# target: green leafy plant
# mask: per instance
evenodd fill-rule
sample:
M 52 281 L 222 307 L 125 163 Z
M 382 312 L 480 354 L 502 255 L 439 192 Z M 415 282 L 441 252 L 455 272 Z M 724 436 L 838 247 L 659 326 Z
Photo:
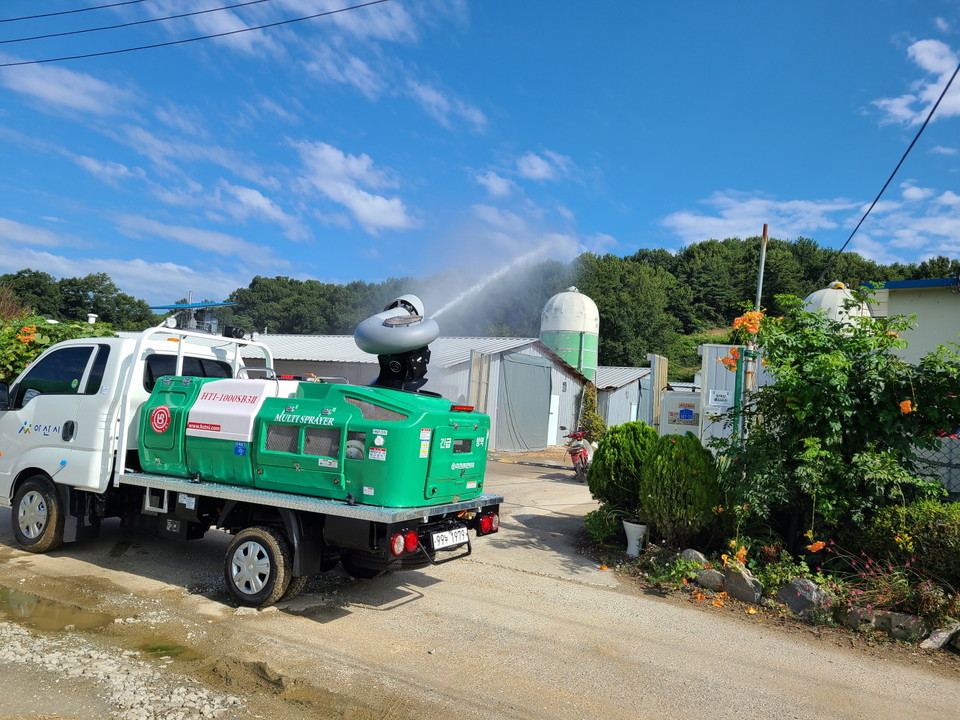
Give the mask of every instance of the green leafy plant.
M 641 503 L 645 517 L 670 546 L 679 546 L 705 528 L 713 518 L 720 496 L 716 465 L 713 457 L 696 436 L 688 433 L 684 435 L 666 435 L 658 438 L 640 472 L 640 487 Z
M 606 431 L 605 421 L 598 411 L 597 391 L 596 387 L 591 381 L 584 386 L 583 395 L 583 410 L 581 418 L 581 427 L 587 432 L 586 439 L 591 442 L 598 442 L 602 437 Z
M 934 443 L 937 428 L 960 425 L 960 399 L 956 392 L 956 378 L 960 371 L 960 356 L 945 347 L 916 366 L 906 363 L 895 352 L 906 345 L 899 334 L 913 325 L 909 318 L 850 317 L 844 322 L 804 310 L 800 298 L 778 295 L 783 317 L 744 316 L 737 327 L 745 328 L 760 349 L 764 364 L 776 381 L 756 392 L 729 418 L 748 428 L 745 442 L 738 437 L 716 441 L 716 449 L 731 460 L 723 476 L 725 507 L 768 521 L 792 542 L 803 528 L 863 523 L 887 506 L 920 497 L 932 497 L 943 493 L 939 485 L 917 476 L 913 467 L 914 447 Z M 857 302 L 870 301 L 870 293 L 856 293 Z
M 628 422 L 610 428 L 600 440 L 589 469 L 588 484 L 592 496 L 600 502 L 622 511 L 625 515 L 638 518 L 642 510 L 640 494 L 640 472 L 647 460 L 650 449 L 658 438 L 657 431 L 641 422 Z
M 17 317 L 0 319 L 0 381 L 13 382 L 29 363 L 49 346 L 60 341 L 74 338 L 114 336 L 108 325 L 83 323 L 47 323 L 44 317 L 22 315 Z
M 659 587 L 668 587 L 676 590 L 696 578 L 699 571 L 703 569 L 703 565 L 696 561 L 687 559 L 678 555 L 662 562 L 656 558 L 652 558 L 648 565 L 647 574 L 648 579 Z
M 598 545 L 607 546 L 622 533 L 622 513 L 608 505 L 602 504 L 598 509 L 588 512 L 584 517 L 585 530 L 593 542 Z
M 897 564 L 911 562 L 911 566 L 918 572 L 924 573 L 943 584 L 960 589 L 960 503 L 943 503 L 931 500 L 922 500 L 911 504 L 891 506 L 881 511 L 865 528 L 862 536 L 863 550 L 876 557 L 887 557 Z

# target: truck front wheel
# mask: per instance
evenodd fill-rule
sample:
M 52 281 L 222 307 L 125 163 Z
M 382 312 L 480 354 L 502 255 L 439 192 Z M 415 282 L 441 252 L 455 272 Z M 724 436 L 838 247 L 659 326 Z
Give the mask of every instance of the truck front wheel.
M 62 501 L 52 480 L 42 474 L 29 478 L 18 487 L 13 499 L 12 525 L 15 537 L 19 545 L 28 552 L 43 553 L 55 549 L 63 543 L 64 519 Z
M 229 545 L 225 560 L 225 580 L 229 591 L 240 604 L 255 607 L 263 607 L 273 604 L 286 592 L 292 575 L 292 555 L 288 541 L 281 531 L 267 526 L 256 526 L 240 530 Z

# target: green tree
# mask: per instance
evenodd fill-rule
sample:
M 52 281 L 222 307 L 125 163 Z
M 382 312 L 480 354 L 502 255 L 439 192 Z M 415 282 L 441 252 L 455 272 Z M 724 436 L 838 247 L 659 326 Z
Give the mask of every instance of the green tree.
M 31 308 L 32 312 L 44 316 L 54 318 L 60 317 L 62 303 L 60 286 L 57 280 L 50 274 L 29 269 L 24 269 L 12 274 L 0 275 L 0 285 L 11 289 L 24 304 Z
M 750 430 L 743 445 L 737 438 L 717 442 L 718 450 L 731 460 L 725 479 L 726 506 L 771 523 L 793 542 L 799 529 L 862 522 L 887 505 L 942 492 L 940 486 L 913 475 L 914 447 L 933 444 L 936 429 L 960 420 L 960 400 L 951 389 L 960 375 L 960 357 L 945 347 L 916 366 L 903 362 L 894 351 L 906 345 L 898 335 L 912 325 L 910 318 L 896 317 L 884 319 L 858 318 L 845 325 L 818 313 L 805 312 L 798 297 L 779 297 L 784 314 L 781 318 L 764 317 L 757 338 L 767 368 L 777 381 L 754 394 L 739 414 Z M 856 292 L 858 299 L 868 300 L 867 294 Z
M 119 330 L 140 330 L 155 324 L 159 318 L 150 309 L 147 303 L 120 291 L 106 273 L 95 273 L 79 278 L 63 278 L 59 282 L 61 301 L 58 319 L 63 320 L 86 321 L 89 313 L 96 313 L 100 322 L 109 324 Z

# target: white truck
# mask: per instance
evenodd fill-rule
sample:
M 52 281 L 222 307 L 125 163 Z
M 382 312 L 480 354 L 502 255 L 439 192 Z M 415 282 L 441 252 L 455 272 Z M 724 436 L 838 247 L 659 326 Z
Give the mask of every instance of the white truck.
M 103 518 L 120 517 L 121 525 L 183 540 L 196 539 L 215 527 L 234 536 L 223 561 L 227 590 L 240 604 L 262 607 L 300 592 L 309 576 L 342 565 L 353 577 L 374 577 L 387 571 L 420 568 L 471 554 L 470 528 L 478 537 L 498 531 L 500 496 L 482 493 L 487 417 L 445 401 L 401 389 L 316 386 L 274 375 L 270 350 L 261 343 L 160 326 L 132 338 L 85 338 L 58 343 L 41 354 L 12 384 L 0 383 L 0 506 L 10 507 L 15 540 L 25 551 L 46 552 L 66 543 L 98 536 Z M 142 447 L 145 434 L 188 452 L 200 433 L 216 438 L 220 424 L 190 422 L 191 407 L 162 402 L 147 413 L 143 407 L 162 387 L 170 393 L 180 387 L 209 390 L 202 396 L 244 405 L 243 430 L 220 443 L 210 439 L 183 462 L 187 471 L 168 469 L 161 451 Z M 262 354 L 262 377 L 252 378 L 242 356 Z M 401 483 L 420 483 L 417 492 L 390 496 Z M 389 472 L 390 460 L 405 458 L 400 478 Z M 271 403 L 283 406 L 267 423 L 261 420 Z M 264 477 L 280 478 L 279 490 L 261 483 Z M 217 467 L 230 465 L 230 478 L 217 476 Z M 400 497 L 392 506 L 375 503 L 383 497 Z M 185 429 L 174 438 L 179 411 Z M 231 457 L 220 460 L 216 448 L 222 446 Z M 306 446 L 322 440 L 322 451 Z M 296 479 L 287 485 L 280 471 Z

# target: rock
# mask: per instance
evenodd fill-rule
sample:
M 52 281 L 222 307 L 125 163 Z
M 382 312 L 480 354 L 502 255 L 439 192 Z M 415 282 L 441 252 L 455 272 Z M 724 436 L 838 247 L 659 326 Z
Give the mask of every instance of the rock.
M 797 615 L 803 615 L 812 609 L 818 608 L 826 598 L 826 594 L 811 580 L 804 578 L 795 578 L 777 592 L 777 600 L 787 606 L 790 611 Z
M 724 578 L 724 588 L 728 595 L 739 600 L 752 603 L 759 603 L 763 594 L 762 583 L 751 574 L 747 568 L 741 567 L 728 566 L 725 571 Z
M 873 628 L 875 620 L 875 614 L 864 609 L 853 607 L 846 614 L 844 618 L 844 624 L 856 630 Z
M 960 623 L 956 623 L 951 626 L 933 630 L 928 637 L 919 646 L 924 649 L 940 649 L 946 646 L 955 637 L 960 639 Z
M 724 574 L 714 569 L 704 569 L 697 572 L 695 582 L 700 586 L 715 591 L 719 591 L 723 588 L 724 582 Z
M 692 561 L 698 563 L 702 568 L 709 564 L 707 558 L 697 550 L 688 548 L 683 550 L 679 555 L 685 560 Z
M 874 621 L 874 628 L 887 632 L 890 637 L 900 640 L 915 640 L 926 633 L 926 627 L 920 618 L 909 614 L 890 612 L 878 612 Z

